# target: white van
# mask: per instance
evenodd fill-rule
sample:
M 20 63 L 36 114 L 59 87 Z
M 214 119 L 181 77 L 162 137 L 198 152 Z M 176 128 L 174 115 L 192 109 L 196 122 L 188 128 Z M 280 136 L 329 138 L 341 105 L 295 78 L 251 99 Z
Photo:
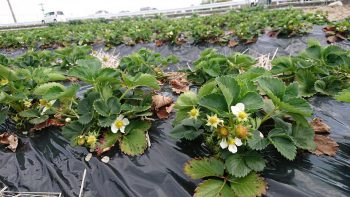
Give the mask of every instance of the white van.
M 61 11 L 52 11 L 54 12 L 49 12 L 45 14 L 43 20 L 42 18 L 42 23 L 49 23 L 62 22 L 66 22 L 66 19 L 63 12 Z

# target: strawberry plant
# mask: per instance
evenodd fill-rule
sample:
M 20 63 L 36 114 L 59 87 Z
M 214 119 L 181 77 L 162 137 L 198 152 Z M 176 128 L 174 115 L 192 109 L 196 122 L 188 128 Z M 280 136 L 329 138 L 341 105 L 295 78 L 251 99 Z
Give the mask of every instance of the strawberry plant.
M 157 77 L 155 78 L 160 78 L 164 77 L 164 74 L 162 70 L 162 67 L 168 66 L 169 64 L 173 64 L 177 63 L 178 59 L 174 56 L 173 55 L 165 57 L 162 57 L 160 54 L 144 48 L 142 48 L 137 52 L 122 58 L 119 65 L 119 68 L 126 73 L 132 76 L 136 75 L 138 73 L 146 73 L 152 75 Z
M 69 75 L 75 77 L 84 82 L 91 85 L 91 89 L 85 92 L 85 97 L 78 102 L 76 113 L 78 118 L 63 128 L 63 134 L 75 144 L 89 147 L 91 151 L 95 151 L 99 154 L 109 150 L 117 142 L 122 152 L 129 155 L 138 155 L 143 153 L 147 147 L 147 132 L 150 127 L 150 122 L 146 120 L 148 116 L 153 115 L 150 111 L 152 100 L 152 89 L 159 89 L 156 78 L 148 74 L 143 74 L 139 73 L 134 76 L 131 76 L 119 70 L 111 68 L 102 68 L 100 62 L 96 60 L 79 60 L 77 66 L 69 70 Z
M 194 62 L 194 70 L 185 70 L 188 74 L 188 79 L 192 81 L 195 84 L 202 84 L 209 80 L 214 78 L 220 76 L 227 74 L 239 74 L 241 70 L 248 70 L 251 66 L 255 64 L 255 59 L 250 56 L 238 53 L 235 53 L 227 57 L 217 52 L 213 49 L 207 49 L 202 52 L 199 59 Z
M 244 9 L 220 15 L 204 16 L 193 16 L 189 18 L 168 19 L 163 17 L 151 19 L 139 18 L 129 18 L 117 20 L 109 22 L 98 20 L 93 20 L 81 21 L 78 23 L 72 23 L 53 25 L 47 28 L 24 30 L 4 32 L 0 32 L 0 48 L 15 49 L 23 47 L 26 48 L 38 48 L 42 49 L 51 48 L 56 48 L 73 45 L 91 45 L 104 43 L 107 50 L 117 45 L 123 44 L 131 46 L 140 43 L 154 42 L 158 47 L 165 43 L 176 44 L 180 45 L 185 43 L 194 44 L 212 43 L 221 45 L 228 44 L 233 39 L 238 42 L 249 44 L 255 42 L 259 35 L 267 29 L 280 36 L 295 36 L 307 34 L 313 24 L 321 25 L 328 21 L 323 13 L 316 13 L 312 14 L 293 9 L 279 10 L 266 10 L 259 8 L 257 9 Z M 346 21 L 344 25 L 340 25 L 338 29 L 346 32 Z
M 1 125 L 8 118 L 12 120 L 18 128 L 23 128 L 25 129 L 39 125 L 45 122 L 55 121 L 58 124 L 68 118 L 74 117 L 73 105 L 75 104 L 75 95 L 80 86 L 74 84 L 67 87 L 57 82 L 65 79 L 64 75 L 50 68 L 41 68 L 43 67 L 34 68 L 12 69 L 8 67 L 0 65 L 0 89 Z
M 349 52 L 340 48 L 341 47 L 333 46 L 321 47 L 318 42 L 310 40 L 309 43 L 309 47 L 303 51 L 298 56 L 292 57 L 279 57 L 272 61 L 273 66 L 271 72 L 283 79 L 287 82 L 290 83 L 297 81 L 299 85 L 299 93 L 301 96 L 308 97 L 315 95 L 316 93 L 331 96 L 333 96 L 342 90 L 348 88 L 350 85 L 349 72 L 350 74 L 350 56 Z
M 349 19 L 345 19 L 345 20 L 334 22 L 332 23 L 328 26 L 324 28 L 324 29 L 327 39 L 328 42 L 331 43 L 344 40 L 350 40 L 350 23 Z
M 171 133 L 174 138 L 179 139 L 193 140 L 200 137 L 210 149 L 212 153 L 211 157 L 190 160 L 185 166 L 185 173 L 192 178 L 197 179 L 201 178 L 205 180 L 195 189 L 195 196 L 215 196 L 219 195 L 230 196 L 260 196 L 265 192 L 266 182 L 257 174 L 264 170 L 267 161 L 264 157 L 264 151 L 274 149 L 288 160 L 294 160 L 297 154 L 297 149 L 314 150 L 315 146 L 313 139 L 315 133 L 310 127 L 306 119 L 313 113 L 307 101 L 298 96 L 298 87 L 296 83 L 287 85 L 279 79 L 265 76 L 255 78 L 254 82 L 247 77 L 237 78 L 231 75 L 217 77 L 203 85 L 196 93 L 190 91 L 179 96 L 174 108 L 178 110 L 173 129 Z

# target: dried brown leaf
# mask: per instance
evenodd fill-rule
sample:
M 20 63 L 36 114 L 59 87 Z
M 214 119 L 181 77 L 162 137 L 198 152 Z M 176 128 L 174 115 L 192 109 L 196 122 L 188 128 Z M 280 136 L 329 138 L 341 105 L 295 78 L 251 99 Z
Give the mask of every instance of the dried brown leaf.
M 332 36 L 336 34 L 335 31 L 325 31 L 325 34 L 328 38 L 328 36 Z
M 71 82 L 77 82 L 80 80 L 78 78 L 74 77 L 70 77 L 72 76 L 68 77 L 67 76 L 67 80 Z
M 336 36 L 331 36 L 327 37 L 327 42 L 329 43 L 333 43 L 338 41 L 338 37 Z
M 38 131 L 51 126 L 54 126 L 61 127 L 66 125 L 57 119 L 49 119 L 39 124 L 35 125 L 30 130 L 30 132 Z
M 322 119 L 318 118 L 314 118 L 310 123 L 312 127 L 316 134 L 317 133 L 321 133 L 326 134 L 330 133 L 330 129 L 331 129 L 327 124 L 322 121 Z
M 4 134 L 0 134 L 0 144 L 9 145 L 6 148 L 10 149 L 11 151 L 15 152 L 18 145 L 18 137 L 16 135 L 7 133 L 2 133 Z
M 155 43 L 157 47 L 159 47 L 163 45 L 165 43 L 161 40 L 155 40 Z
M 188 77 L 186 75 L 186 73 L 182 72 L 167 72 L 166 75 L 167 79 L 170 80 L 176 79 L 179 78 L 184 78 Z
M 171 106 L 166 107 L 166 112 L 171 113 L 173 109 L 173 107 L 176 105 L 174 103 L 170 105 Z
M 278 31 L 269 31 L 265 34 L 267 34 L 267 36 L 272 37 L 276 37 L 278 35 Z
M 249 45 L 247 44 L 252 44 L 256 42 L 258 38 L 256 35 L 255 37 L 254 37 L 251 39 L 247 40 L 244 44 Z
M 169 118 L 169 116 L 173 109 L 173 106 L 176 104 L 172 104 L 169 106 L 164 106 L 159 109 L 156 113 L 158 118 L 161 119 L 165 119 Z
M 335 31 L 336 29 L 336 27 L 334 26 L 326 26 L 328 27 L 324 27 L 323 30 L 323 31 L 327 32 L 328 31 Z
M 342 40 L 347 40 L 346 36 L 343 35 L 339 33 L 338 34 L 337 32 L 336 37 Z
M 318 156 L 323 155 L 335 156 L 339 145 L 332 139 L 328 136 L 320 135 L 315 135 L 314 140 L 317 146 L 316 150 L 312 152 L 314 154 Z
M 228 47 L 234 47 L 238 45 L 238 42 L 234 40 L 230 40 L 228 43 Z
M 176 92 L 174 93 L 179 94 L 189 91 L 189 83 L 186 78 L 176 78 L 178 79 L 174 79 L 170 81 L 170 84 L 172 87 L 173 92 Z
M 173 99 L 170 97 L 168 97 L 160 95 L 156 95 L 152 96 L 152 105 L 154 110 L 157 111 L 162 107 L 167 106 L 173 103 Z

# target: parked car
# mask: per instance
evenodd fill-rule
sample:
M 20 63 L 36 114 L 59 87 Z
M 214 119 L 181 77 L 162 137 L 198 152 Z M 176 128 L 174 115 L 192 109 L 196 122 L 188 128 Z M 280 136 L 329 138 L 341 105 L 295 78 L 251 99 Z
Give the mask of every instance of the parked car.
M 109 18 L 108 14 L 109 16 L 109 12 L 105 10 L 100 10 L 95 13 L 96 14 L 90 15 L 94 18 L 103 18 L 108 19 Z
M 45 14 L 43 20 L 42 18 L 42 23 L 49 23 L 62 22 L 66 22 L 66 18 L 63 12 L 61 11 L 52 11 L 54 12 L 49 12 Z

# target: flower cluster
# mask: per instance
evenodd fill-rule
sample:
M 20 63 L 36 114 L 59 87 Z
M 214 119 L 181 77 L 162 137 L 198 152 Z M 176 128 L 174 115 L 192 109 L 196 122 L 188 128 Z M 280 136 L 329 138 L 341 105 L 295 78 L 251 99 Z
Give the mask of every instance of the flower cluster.
M 217 114 L 210 115 L 206 114 L 206 123 L 205 125 L 209 127 L 213 132 L 213 130 L 217 131 L 218 138 L 219 140 L 219 144 L 222 149 L 228 149 L 232 153 L 236 153 L 239 146 L 243 145 L 243 141 L 247 139 L 250 135 L 251 127 L 248 122 L 249 114 L 245 110 L 245 105 L 242 103 L 238 103 L 230 108 L 233 115 L 227 121 L 227 122 L 217 116 Z M 192 108 L 188 113 L 190 119 L 197 120 L 200 116 L 200 111 L 196 108 Z M 260 132 L 260 137 L 265 137 Z

